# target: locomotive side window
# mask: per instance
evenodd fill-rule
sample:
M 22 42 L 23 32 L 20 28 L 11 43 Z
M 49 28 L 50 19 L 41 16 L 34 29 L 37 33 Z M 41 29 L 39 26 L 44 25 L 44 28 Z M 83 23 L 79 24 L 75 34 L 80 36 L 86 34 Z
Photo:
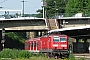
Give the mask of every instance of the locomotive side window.
M 59 42 L 60 40 L 58 36 L 54 36 L 53 41 L 55 42 Z
M 66 42 L 66 38 L 60 38 L 60 42 Z

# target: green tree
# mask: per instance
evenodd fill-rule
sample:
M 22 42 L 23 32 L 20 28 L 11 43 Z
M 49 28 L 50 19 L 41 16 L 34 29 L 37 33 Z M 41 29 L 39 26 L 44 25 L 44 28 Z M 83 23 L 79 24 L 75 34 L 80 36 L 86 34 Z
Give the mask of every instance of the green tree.
M 42 18 L 43 16 L 43 11 L 40 9 L 38 9 L 37 12 L 38 12 L 37 17 Z
M 22 42 L 23 44 L 26 39 L 25 34 L 27 33 L 23 32 L 7 32 L 6 35 L 8 37 L 12 39 L 12 40 L 16 40 Z
M 65 10 L 66 16 L 71 16 L 77 13 L 81 13 L 82 12 L 85 16 L 89 16 L 90 12 L 89 14 L 90 10 L 90 0 L 68 0 L 68 4 L 67 2 Z
M 67 0 L 46 0 L 47 4 L 46 8 L 47 12 L 47 16 L 49 17 L 50 16 L 51 17 L 56 15 L 60 15 L 65 12 L 65 8 L 66 6 Z
M 55 17 L 55 15 L 59 14 L 60 16 L 60 13 L 64 13 L 65 12 L 65 8 L 66 6 L 67 0 L 46 0 L 46 6 L 45 7 L 46 15 L 48 18 Z M 38 10 L 36 11 L 42 13 L 42 10 Z

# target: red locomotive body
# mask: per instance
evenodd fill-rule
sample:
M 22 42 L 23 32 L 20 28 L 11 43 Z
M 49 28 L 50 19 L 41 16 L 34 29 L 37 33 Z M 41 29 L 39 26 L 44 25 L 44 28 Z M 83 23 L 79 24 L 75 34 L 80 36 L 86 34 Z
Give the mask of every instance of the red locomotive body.
M 40 38 L 35 38 L 27 40 L 25 42 L 25 50 L 27 50 L 31 52 L 40 52 Z
M 68 57 L 69 53 L 68 52 L 68 36 L 67 35 L 57 34 L 53 34 L 49 35 L 43 36 L 39 38 L 35 38 L 31 39 L 25 41 L 25 50 L 27 50 L 33 52 L 38 52 L 47 53 L 49 57 L 50 56 L 53 56 L 51 55 L 55 56 L 59 56 L 62 57 L 63 56 Z

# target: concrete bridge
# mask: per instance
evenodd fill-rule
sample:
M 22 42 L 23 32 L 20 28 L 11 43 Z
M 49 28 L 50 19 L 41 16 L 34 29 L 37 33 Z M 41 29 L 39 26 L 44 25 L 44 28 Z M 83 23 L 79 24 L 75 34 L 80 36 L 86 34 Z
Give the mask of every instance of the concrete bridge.
M 83 26 L 90 25 L 90 17 L 59 17 L 61 18 L 53 19 L 49 19 L 48 21 L 50 29 L 50 30 L 60 28 L 73 27 Z
M 51 29 L 55 29 L 63 27 L 63 28 L 66 27 L 70 27 L 81 26 L 90 25 L 90 17 L 64 17 L 56 19 L 46 19 L 48 20 L 41 18 L 36 18 L 25 17 L 21 18 L 17 18 L 5 19 L 0 19 L 0 31 L 3 26 L 5 29 L 6 30 L 47 30 L 51 28 Z
M 29 33 L 29 35 L 33 35 L 33 36 L 37 34 L 37 35 L 41 35 L 39 34 L 43 35 L 40 33 L 43 33 L 49 30 L 60 28 L 69 27 L 81 26 L 90 25 L 90 17 L 63 17 L 56 19 L 46 19 L 48 20 L 41 18 L 35 18 L 25 17 L 21 17 L 23 18 L 18 18 L 4 19 L 5 18 L 0 19 L 0 29 L 1 31 L 2 27 L 4 27 L 6 31 L 25 31 Z
M 35 18 L 25 17 L 21 17 L 23 18 L 18 18 L 4 19 L 5 18 L 0 19 L 0 29 L 1 31 L 4 26 L 5 29 L 7 33 L 9 31 L 10 32 L 14 31 L 13 32 L 19 31 L 19 32 L 23 31 L 27 33 L 25 34 L 29 37 L 27 38 L 33 38 L 38 36 L 42 36 L 44 33 L 45 32 L 48 30 L 46 23 L 46 20 L 42 18 Z
M 41 18 L 33 18 L 35 19 L 29 18 L 13 18 L 9 19 L 0 19 L 0 30 L 3 26 L 5 29 L 6 30 L 47 30 L 46 23 L 45 24 L 45 19 Z
M 58 19 L 57 20 L 58 24 L 58 28 L 60 28 L 60 26 L 65 27 L 74 27 L 83 26 L 90 25 L 90 17 L 63 17 Z

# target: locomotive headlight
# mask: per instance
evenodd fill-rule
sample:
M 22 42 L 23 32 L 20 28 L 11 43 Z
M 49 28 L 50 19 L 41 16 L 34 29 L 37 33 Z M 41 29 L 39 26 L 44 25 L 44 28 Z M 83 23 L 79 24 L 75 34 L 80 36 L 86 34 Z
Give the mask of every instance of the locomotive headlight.
M 53 44 L 54 47 L 58 47 L 58 44 Z

